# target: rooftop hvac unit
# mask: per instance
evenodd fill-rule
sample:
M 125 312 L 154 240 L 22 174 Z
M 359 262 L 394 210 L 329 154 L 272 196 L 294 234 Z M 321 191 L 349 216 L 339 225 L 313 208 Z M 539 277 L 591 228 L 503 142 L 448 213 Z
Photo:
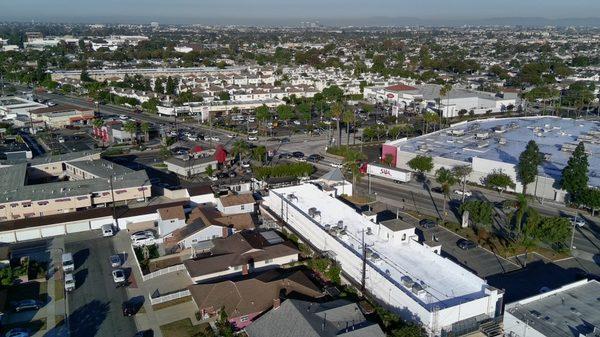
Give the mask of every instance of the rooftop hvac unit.
M 407 275 L 403 276 L 402 276 L 400 280 L 402 284 L 406 287 L 412 287 L 412 286 L 414 282 L 410 276 L 405 276 Z
M 309 216 L 314 217 L 314 212 L 318 211 L 317 210 L 316 207 L 312 207 L 308 209 L 308 212 Z
M 376 263 L 381 261 L 381 257 L 379 256 L 380 255 L 374 252 L 370 257 L 369 259 L 373 262 L 375 262 Z
M 412 286 L 411 289 L 412 292 L 417 295 L 420 296 L 425 294 L 425 291 L 421 285 L 415 282 Z
M 391 276 L 391 273 L 389 269 L 387 269 L 386 268 L 385 273 L 387 276 Z
M 506 138 L 499 138 L 498 143 L 501 145 L 506 145 L 507 141 Z
M 329 231 L 331 227 L 329 224 L 326 224 L 323 226 L 326 231 Z
M 295 194 L 291 193 L 293 194 L 289 194 L 287 197 L 289 201 L 294 200 L 298 201 L 297 195 L 296 197 Z
M 367 258 L 370 258 L 373 254 L 373 250 L 370 248 L 366 248 L 365 250 L 365 254 Z
M 478 142 L 477 147 L 480 148 L 484 148 L 488 146 L 489 146 L 489 141 L 481 141 L 483 142 Z
M 344 227 L 343 220 L 339 220 L 337 224 L 337 228 L 341 230 L 345 228 Z
M 366 234 L 367 235 L 371 235 L 373 234 L 372 229 L 371 227 L 367 227 Z

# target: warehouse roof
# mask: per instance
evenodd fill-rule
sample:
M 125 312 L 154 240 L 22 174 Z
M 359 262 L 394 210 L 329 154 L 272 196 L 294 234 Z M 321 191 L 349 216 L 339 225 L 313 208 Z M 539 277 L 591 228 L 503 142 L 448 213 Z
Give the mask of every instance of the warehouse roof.
M 593 186 L 600 186 L 600 122 L 553 117 L 548 116 L 544 117 L 536 117 L 491 119 L 480 120 L 456 124 L 450 128 L 403 141 L 396 141 L 387 144 L 398 147 L 401 151 L 415 153 L 467 162 L 471 162 L 473 157 L 513 164 L 517 164 L 519 156 L 530 140 L 534 140 L 538 145 L 541 153 L 545 154 L 546 159 L 540 167 L 540 175 L 549 176 L 555 179 L 560 178 L 562 171 L 571 155 L 571 149 L 580 141 L 584 141 L 589 161 L 589 183 Z
M 600 327 L 600 290 L 600 282 L 593 280 L 583 280 L 540 295 L 507 305 L 506 309 L 509 313 L 527 324 L 529 329 L 534 329 L 547 337 L 582 336 L 598 336 L 598 333 L 592 334 L 594 327 Z
M 416 242 L 390 244 L 389 240 L 385 238 L 380 238 L 375 235 L 365 235 L 365 244 L 375 253 L 381 257 L 381 263 L 374 264 L 374 268 L 387 277 L 395 281 L 398 287 L 403 287 L 398 282 L 404 276 L 410 276 L 414 282 L 419 282 L 428 295 L 425 300 L 421 300 L 424 305 L 453 305 L 486 296 L 483 292 L 487 285 L 485 281 L 459 265 L 433 252 L 428 248 Z M 321 212 L 320 223 L 334 225 L 341 221 L 346 228 L 347 237 L 343 239 L 345 246 L 356 254 L 361 255 L 362 239 L 362 234 L 365 228 L 376 225 L 364 217 L 338 199 L 327 196 L 313 184 L 305 184 L 296 186 L 282 188 L 270 191 L 280 194 L 293 194 L 297 199 L 292 203 L 306 214 L 306 221 L 314 221 L 307 213 L 310 208 L 314 207 Z M 361 275 L 350 275 L 359 279 Z M 404 292 L 411 292 L 407 288 Z

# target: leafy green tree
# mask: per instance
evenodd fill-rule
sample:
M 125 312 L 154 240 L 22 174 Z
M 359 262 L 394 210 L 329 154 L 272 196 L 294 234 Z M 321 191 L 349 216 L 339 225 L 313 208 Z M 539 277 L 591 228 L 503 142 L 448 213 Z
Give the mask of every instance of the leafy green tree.
M 171 95 L 175 95 L 177 85 L 174 79 L 170 76 L 169 76 L 166 83 L 165 90 L 166 94 Z
M 218 320 L 217 319 L 216 324 L 218 331 L 218 335 L 221 337 L 233 337 L 234 335 L 232 324 L 229 321 L 228 316 L 226 312 L 224 307 L 222 308 L 221 308 Z
M 467 177 L 471 174 L 473 169 L 470 165 L 464 165 L 460 166 L 456 166 L 452 168 L 452 171 L 454 175 L 460 182 L 462 187 L 462 191 L 461 202 L 464 202 L 465 197 L 466 185 Z
M 343 166 L 352 173 L 353 186 L 356 186 L 357 183 L 364 174 L 360 171 L 360 161 L 364 159 L 365 157 L 363 153 L 348 148 L 344 156 Z
M 550 244 L 554 247 L 561 246 L 566 242 L 571 235 L 572 226 L 569 219 L 564 217 L 543 217 L 539 223 L 539 227 L 537 231 L 539 239 L 546 243 Z
M 152 97 L 154 98 L 151 98 L 147 101 L 141 104 L 142 108 L 143 109 L 152 113 L 156 113 L 158 112 L 158 108 L 157 107 L 160 103 L 160 101 L 156 98 Z
M 205 169 L 205 174 L 210 177 L 213 176 L 214 172 L 214 169 L 212 165 L 208 165 Z
M 279 120 L 285 121 L 287 123 L 294 116 L 294 112 L 293 108 L 289 105 L 285 104 L 286 105 L 281 105 L 277 106 L 276 110 L 278 115 Z
M 468 210 L 469 214 L 469 217 L 472 222 L 478 226 L 485 228 L 489 228 L 491 226 L 493 218 L 493 206 L 490 202 L 482 200 L 469 200 L 461 204 L 459 210 L 461 214 Z
M 519 232 L 523 232 L 523 226 L 524 228 L 523 220 L 525 216 L 529 210 L 529 208 L 526 196 L 523 194 L 519 194 L 517 197 L 517 209 L 514 216 L 515 229 Z
M 519 159 L 517 166 L 517 179 L 522 183 L 523 187 L 523 194 L 526 194 L 526 189 L 528 185 L 534 182 L 538 173 L 538 168 L 542 161 L 542 156 L 539 151 L 539 148 L 537 144 L 534 140 L 530 140 L 527 145 L 524 151 L 520 154 Z
M 230 100 L 230 96 L 229 92 L 223 91 L 222 91 L 218 93 L 218 99 L 222 101 L 228 101 Z
M 424 173 L 429 172 L 433 169 L 433 159 L 428 156 L 418 155 L 406 163 L 408 164 L 408 166 L 412 169 L 418 172 L 421 177 L 424 178 Z
M 247 142 L 243 140 L 236 140 L 232 146 L 232 153 L 235 158 L 236 156 L 238 161 L 239 161 L 243 155 L 247 154 L 249 150 L 249 147 Z
M 303 120 L 307 122 L 309 122 L 310 121 L 312 116 L 311 112 L 312 108 L 310 104 L 305 102 L 301 102 L 297 107 L 298 117 Z
M 264 162 L 266 161 L 266 157 L 267 151 L 265 146 L 262 145 L 254 148 L 253 147 L 252 154 L 253 158 L 258 161 L 260 162 Z
M 322 93 L 325 99 L 330 102 L 341 102 L 343 98 L 344 94 L 343 90 L 336 85 L 334 85 L 323 89 Z
M 588 169 L 589 165 L 587 153 L 585 152 L 584 143 L 580 142 L 577 146 L 571 157 L 568 161 L 567 166 L 563 169 L 562 174 L 561 187 L 569 193 L 571 201 L 578 203 L 580 202 L 580 196 L 588 187 Z
M 581 194 L 580 201 L 580 202 L 591 210 L 593 216 L 595 215 L 595 211 L 599 209 L 600 209 L 600 188 L 588 188 Z
M 516 186 L 511 177 L 505 173 L 495 170 L 488 174 L 484 179 L 484 185 L 489 188 L 496 189 L 498 190 L 500 195 L 505 189 L 509 188 L 513 188 Z

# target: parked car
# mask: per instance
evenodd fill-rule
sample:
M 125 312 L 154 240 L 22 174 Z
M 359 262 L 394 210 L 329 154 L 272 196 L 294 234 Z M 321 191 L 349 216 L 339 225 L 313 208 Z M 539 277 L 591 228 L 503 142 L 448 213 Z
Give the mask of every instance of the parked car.
M 463 193 L 465 197 L 470 197 L 472 196 L 472 192 L 471 192 L 467 190 L 464 191 L 464 192 L 461 190 L 456 189 L 458 190 L 454 190 L 454 194 L 461 196 L 463 196 Z
M 247 161 L 243 161 L 241 164 L 242 167 L 244 168 L 248 168 L 250 167 L 250 163 Z
M 279 159 L 288 159 L 293 157 L 292 154 L 288 153 L 280 153 L 279 155 Z
M 253 136 L 251 135 L 247 137 L 248 141 L 257 141 L 258 139 L 258 137 L 257 136 Z
M 122 283 L 126 281 L 125 276 L 125 272 L 121 269 L 115 269 L 117 270 L 113 270 L 112 273 L 113 281 L 116 283 Z
M 30 335 L 29 330 L 28 330 L 24 328 L 15 328 L 10 330 L 4 335 L 7 337 L 30 337 Z
M 137 332 L 133 337 L 154 337 L 154 333 L 153 330 L 149 329 L 151 330 L 146 330 Z
M 436 222 L 430 219 L 423 219 L 418 223 L 424 228 L 428 228 L 426 229 L 433 228 L 436 226 Z
M 110 224 L 105 224 L 107 225 L 102 225 L 102 227 L 101 228 L 103 237 L 110 237 L 114 235 L 114 233 L 113 226 Z
M 461 239 L 457 241 L 457 243 L 458 247 L 464 250 L 469 250 L 477 247 L 477 245 L 474 241 L 465 239 Z
M 307 161 L 314 162 L 318 162 L 325 158 L 321 155 L 317 154 L 312 154 L 307 157 Z
M 292 156 L 295 158 L 304 158 L 304 153 L 299 151 L 296 151 L 292 153 Z
M 154 236 L 150 235 L 146 232 L 140 231 L 141 232 L 136 232 L 133 234 L 131 236 L 132 245 L 135 247 L 150 245 L 154 244 Z
M 334 162 L 330 163 L 330 166 L 336 168 L 343 168 L 343 164 L 339 163 L 332 163 Z
M 219 179 L 217 177 L 213 176 L 208 176 L 208 179 L 212 181 L 216 181 Z
M 65 273 L 72 272 L 74 269 L 74 262 L 73 257 L 71 253 L 63 253 L 61 257 L 62 264 L 62 268 Z
M 128 116 L 124 115 L 119 115 L 119 119 L 124 120 L 128 120 Z
M 287 137 L 285 137 L 281 139 L 280 142 L 283 143 L 289 143 L 290 141 L 291 140 Z
M 75 281 L 73 275 L 74 274 L 68 273 L 64 275 L 64 283 L 65 291 L 69 292 L 75 290 Z
M 217 174 L 217 178 L 219 179 L 223 179 L 228 177 L 228 175 L 226 173 L 222 172 L 221 172 Z
M 16 312 L 19 312 L 27 310 L 39 310 L 42 305 L 41 301 L 30 299 L 25 299 L 27 300 L 22 300 L 15 303 L 14 304 L 14 308 Z
M 109 259 L 110 263 L 112 268 L 117 268 L 121 266 L 121 259 L 119 255 L 115 254 L 116 255 L 111 255 Z
M 584 227 L 586 224 L 586 220 L 580 217 L 572 217 L 571 220 L 571 224 L 572 224 L 578 227 Z
M 238 175 L 233 171 L 230 171 L 232 172 L 229 172 L 229 176 L 230 178 L 234 178 Z
M 122 311 L 124 316 L 132 316 L 136 314 L 140 309 L 143 303 L 142 303 L 135 301 L 129 300 L 122 303 Z

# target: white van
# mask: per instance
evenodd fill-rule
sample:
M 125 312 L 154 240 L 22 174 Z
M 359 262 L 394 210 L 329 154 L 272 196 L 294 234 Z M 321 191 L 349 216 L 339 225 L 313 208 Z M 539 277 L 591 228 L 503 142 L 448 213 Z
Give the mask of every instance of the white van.
M 103 224 L 101 228 L 103 237 L 109 237 L 114 235 L 114 233 L 113 226 L 110 224 L 105 224 L 104 226 Z
M 65 273 L 68 273 L 73 271 L 74 269 L 74 262 L 73 257 L 71 253 L 66 253 L 62 254 L 62 268 Z
M 64 286 L 66 291 L 69 292 L 74 290 L 75 288 L 75 281 L 72 273 L 66 273 L 64 276 L 64 280 L 65 284 Z

